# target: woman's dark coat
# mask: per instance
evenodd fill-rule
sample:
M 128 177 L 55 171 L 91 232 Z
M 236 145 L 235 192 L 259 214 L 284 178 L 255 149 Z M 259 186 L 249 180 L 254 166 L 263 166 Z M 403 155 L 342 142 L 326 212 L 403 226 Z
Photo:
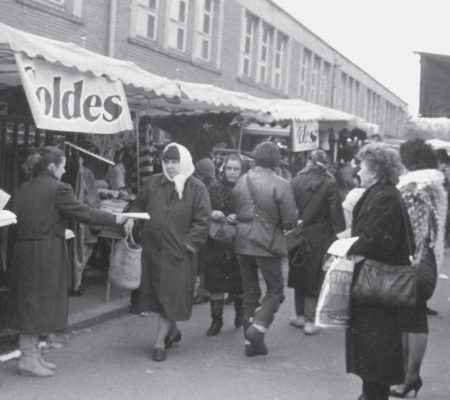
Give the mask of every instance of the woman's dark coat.
M 15 310 L 15 320 L 19 331 L 24 334 L 36 335 L 64 331 L 67 327 L 68 266 L 65 240 L 66 218 L 71 217 L 83 223 L 99 225 L 115 225 L 115 218 L 113 214 L 103 211 L 96 210 L 79 202 L 75 197 L 70 186 L 48 175 L 41 175 L 22 185 L 17 192 L 14 203 L 14 211 L 18 218 L 17 231 L 17 238 L 14 248 L 12 263 L 12 285 Z
M 150 176 L 137 198 L 132 210 L 150 213 L 151 220 L 145 221 L 142 232 L 141 244 L 143 249 L 142 260 L 142 281 L 140 289 L 134 295 L 134 306 L 137 311 L 152 311 L 160 313 L 170 320 L 177 321 L 188 320 L 191 316 L 197 267 L 197 253 L 200 246 L 206 241 L 209 225 L 211 210 L 208 192 L 204 184 L 192 175 L 185 182 L 182 199 L 178 196 L 173 183 L 162 174 Z M 190 253 L 186 248 L 186 244 L 195 249 L 196 253 Z
M 352 303 L 351 308 L 351 316 L 350 325 L 346 333 L 347 371 L 358 375 L 365 381 L 386 385 L 390 385 L 402 383 L 404 378 L 401 335 L 399 322 L 400 310 L 390 307 L 360 305 Z M 360 236 L 350 250 L 348 254 L 358 255 L 390 264 L 409 265 L 410 246 L 414 243 L 408 244 L 408 237 L 412 239 L 412 234 L 409 219 L 405 219 L 402 200 L 400 194 L 394 185 L 386 182 L 379 182 L 368 189 L 355 206 L 353 214 L 352 236 Z M 362 263 L 356 263 L 354 279 L 360 270 Z
M 304 295 L 315 297 L 319 294 L 321 287 L 323 274 L 322 269 L 324 257 L 328 248 L 335 239 L 337 233 L 345 230 L 345 222 L 337 184 L 335 178 L 322 167 L 316 166 L 323 169 L 321 176 L 317 178 L 320 182 L 315 190 L 306 189 L 306 184 L 310 178 L 310 172 L 301 172 L 291 182 L 299 215 L 299 219 L 303 221 L 303 228 L 300 236 L 301 244 L 289 251 L 290 266 L 288 280 L 288 286 L 297 290 Z
M 241 281 L 240 270 L 236 255 L 234 253 L 232 244 L 227 244 L 208 237 L 206 250 L 205 288 L 212 293 L 225 293 L 242 294 L 243 290 Z M 222 211 L 227 216 L 233 213 L 231 206 L 231 194 L 234 184 L 227 183 L 225 176 L 222 180 L 213 182 L 209 187 L 209 191 L 212 209 Z

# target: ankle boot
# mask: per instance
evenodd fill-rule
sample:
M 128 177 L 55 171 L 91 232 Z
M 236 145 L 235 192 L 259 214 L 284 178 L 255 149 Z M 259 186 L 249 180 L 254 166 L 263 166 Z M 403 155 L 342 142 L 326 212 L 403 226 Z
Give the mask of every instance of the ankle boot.
M 237 329 L 241 328 L 244 324 L 244 313 L 242 305 L 243 305 L 243 299 L 239 297 L 236 297 L 234 301 L 235 316 L 234 323 L 235 328 Z
M 223 326 L 223 313 L 224 301 L 222 300 L 211 300 L 211 311 L 212 321 L 211 325 L 206 334 L 208 336 L 214 336 L 220 333 L 221 330 Z
M 53 371 L 44 367 L 40 361 L 40 351 L 37 346 L 38 342 L 38 336 L 28 335 L 20 335 L 20 344 L 21 356 L 19 362 L 19 373 L 24 376 L 41 377 L 48 377 L 53 375 Z

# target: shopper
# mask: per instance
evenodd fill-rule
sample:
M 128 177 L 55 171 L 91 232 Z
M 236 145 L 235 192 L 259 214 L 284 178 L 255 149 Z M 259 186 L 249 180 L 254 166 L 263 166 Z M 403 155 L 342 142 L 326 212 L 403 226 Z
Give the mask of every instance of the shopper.
M 42 150 L 33 154 L 27 163 L 33 172 L 33 178 L 20 187 L 14 200 L 14 211 L 17 216 L 17 232 L 12 261 L 12 288 L 17 328 L 20 333 L 20 344 L 21 356 L 19 362 L 19 372 L 23 375 L 38 377 L 52 376 L 56 365 L 44 361 L 38 348 L 39 336 L 65 331 L 67 327 L 68 317 L 67 311 L 68 277 L 67 255 L 65 241 L 66 218 L 70 217 L 87 224 L 106 225 L 123 224 L 126 219 L 105 211 L 96 210 L 80 202 L 76 199 L 70 186 L 59 181 L 65 172 L 65 153 L 55 147 L 46 147 Z
M 243 162 L 240 156 L 236 154 L 231 154 L 223 161 L 223 171 L 219 180 L 212 183 L 209 187 L 212 209 L 212 216 L 213 224 L 218 224 L 219 227 L 216 232 L 216 238 L 208 238 L 206 249 L 205 287 L 210 293 L 211 314 L 212 320 L 211 325 L 207 332 L 207 336 L 216 336 L 223 327 L 223 313 L 225 294 L 227 292 L 234 302 L 235 314 L 234 326 L 239 329 L 243 324 L 243 311 L 242 307 L 243 293 L 239 265 L 233 247 L 233 238 L 230 233 L 236 223 L 236 216 L 232 209 L 230 198 L 232 191 L 243 170 Z
M 384 143 L 369 143 L 357 153 L 362 165 L 359 173 L 361 184 L 366 190 L 353 209 L 352 236 L 360 237 L 350 249 L 349 254 L 395 265 L 409 265 L 410 248 L 414 248 L 414 244 L 408 241 L 408 237 L 412 238 L 410 223 L 405 211 L 402 198 L 395 186 L 402 171 L 402 167 L 398 153 Z M 395 307 L 360 304 L 351 302 L 351 316 L 346 336 L 347 372 L 357 374 L 363 381 L 363 393 L 358 400 L 388 400 L 390 385 L 402 383 L 404 379 L 400 322 L 401 312 Z M 355 278 L 358 274 L 364 261 L 360 261 L 355 264 Z
M 290 322 L 294 326 L 303 328 L 305 335 L 315 335 L 320 330 L 314 324 L 317 302 L 322 283 L 323 273 L 322 269 L 324 257 L 328 248 L 336 238 L 336 234 L 345 229 L 344 217 L 339 195 L 338 184 L 327 168 L 328 162 L 326 153 L 322 150 L 316 150 L 311 152 L 309 163 L 291 182 L 299 215 L 299 219 L 302 220 L 302 231 L 299 245 L 292 249 L 289 254 L 289 275 L 288 286 L 294 288 L 295 298 L 295 315 Z
M 437 170 L 438 165 L 435 152 L 423 139 L 412 139 L 403 143 L 400 147 L 400 153 L 402 162 L 409 172 L 400 177 L 399 188 L 406 206 L 413 230 L 416 249 L 414 257 L 417 274 L 417 303 L 415 307 L 405 309 L 402 316 L 401 325 L 403 336 L 405 375 L 404 382 L 391 390 L 391 396 L 398 397 L 406 397 L 410 391 L 414 391 L 416 395 L 422 385 L 420 370 L 425 353 L 428 339 L 427 300 L 431 298 L 437 281 L 437 269 L 442 265 L 444 258 L 444 238 L 447 209 L 447 194 L 443 187 L 444 175 Z
M 232 192 L 232 203 L 236 213 L 238 222 L 235 243 L 235 250 L 240 265 L 244 295 L 245 338 L 246 342 L 245 350 L 247 356 L 262 355 L 267 354 L 267 348 L 264 341 L 264 337 L 272 322 L 282 300 L 284 287 L 281 265 L 282 258 L 287 255 L 286 242 L 282 231 L 294 228 L 297 224 L 298 216 L 292 191 L 289 182 L 276 175 L 274 170 L 279 164 L 280 154 L 276 144 L 269 142 L 263 142 L 256 147 L 253 153 L 256 166 L 240 178 Z M 263 275 L 267 288 L 266 295 L 261 299 L 261 290 L 259 285 L 258 270 Z
M 135 302 L 138 309 L 155 312 L 159 315 L 156 341 L 153 352 L 153 360 L 163 362 L 166 358 L 166 349 L 182 338 L 176 322 L 188 320 L 191 316 L 193 301 L 198 249 L 206 240 L 210 221 L 211 209 L 208 191 L 204 184 L 193 176 L 194 168 L 189 151 L 183 146 L 172 142 L 163 150 L 163 173 L 151 176 L 139 193 L 132 211 L 148 212 L 152 219 L 145 221 L 142 231 L 143 265 L 141 286 L 136 295 Z

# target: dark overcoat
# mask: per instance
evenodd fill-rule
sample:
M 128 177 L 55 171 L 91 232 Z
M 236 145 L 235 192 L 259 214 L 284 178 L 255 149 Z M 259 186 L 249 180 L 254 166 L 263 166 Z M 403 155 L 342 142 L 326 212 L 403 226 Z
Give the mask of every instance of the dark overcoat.
M 289 253 L 289 267 L 288 286 L 294 288 L 304 295 L 313 296 L 319 296 L 322 280 L 322 270 L 324 255 L 338 233 L 345 229 L 345 223 L 337 183 L 334 177 L 324 169 L 321 176 L 317 178 L 318 187 L 314 191 L 305 187 L 306 182 L 310 179 L 308 172 L 298 174 L 291 182 L 299 215 L 299 219 L 303 220 L 303 228 L 300 236 L 301 242 L 300 247 L 296 247 Z M 312 207 L 311 202 L 315 203 Z
M 134 296 L 134 306 L 137 311 L 152 311 L 162 314 L 169 320 L 178 321 L 188 320 L 191 316 L 197 267 L 197 251 L 205 241 L 208 233 L 211 211 L 211 207 L 207 188 L 201 181 L 192 176 L 187 179 L 184 186 L 182 199 L 180 199 L 173 183 L 162 174 L 158 174 L 150 177 L 138 195 L 132 210 L 146 212 L 150 214 L 151 219 L 144 222 L 141 240 L 143 250 L 142 259 L 142 277 L 141 286 Z M 190 253 L 186 248 L 186 244 L 195 249 L 196 253 Z
M 392 307 L 370 306 L 352 303 L 351 308 L 351 319 L 346 335 L 347 372 L 355 373 L 365 381 L 388 385 L 392 385 L 402 383 L 404 378 L 400 321 L 400 310 Z M 360 237 L 351 248 L 349 254 L 358 255 L 386 263 L 402 265 L 409 265 L 410 247 L 414 247 L 413 243 L 408 243 L 408 237 L 413 238 L 409 220 L 403 210 L 403 202 L 400 194 L 394 185 L 388 182 L 380 182 L 367 189 L 353 210 L 352 236 Z M 362 263 L 356 263 L 354 278 L 356 278 Z
M 229 244 L 218 241 L 208 237 L 206 248 L 205 289 L 213 293 L 224 293 L 243 294 L 239 263 L 233 249 L 233 244 Z M 227 216 L 233 213 L 231 202 L 231 194 L 234 184 L 228 183 L 224 177 L 222 180 L 211 183 L 208 189 L 210 196 L 212 209 L 222 211 Z
M 65 240 L 66 218 L 71 217 L 82 223 L 100 225 L 115 225 L 115 216 L 108 212 L 96 210 L 78 201 L 74 195 L 71 187 L 48 175 L 43 175 L 35 178 L 20 187 L 15 197 L 14 208 L 18 220 L 17 229 L 17 235 L 12 258 L 12 288 L 14 307 L 14 318 L 18 330 L 24 334 L 35 335 L 63 331 L 67 328 L 68 310 L 68 266 Z

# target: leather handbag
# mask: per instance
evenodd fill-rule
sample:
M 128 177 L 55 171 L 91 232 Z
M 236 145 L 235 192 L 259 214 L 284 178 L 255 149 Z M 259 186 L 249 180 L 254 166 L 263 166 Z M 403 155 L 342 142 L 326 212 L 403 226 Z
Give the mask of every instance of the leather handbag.
M 109 280 L 119 288 L 133 290 L 139 288 L 141 283 L 141 276 L 142 268 L 141 263 L 142 247 L 136 244 L 130 231 L 130 233 L 125 238 L 118 241 L 112 250 L 113 254 L 112 255 L 109 273 Z
M 416 267 L 409 265 L 395 265 L 381 262 L 366 258 L 363 263 L 357 275 L 352 288 L 352 300 L 359 304 L 364 304 L 378 306 L 415 307 L 417 299 L 416 278 Z M 412 252 L 411 240 L 407 224 L 407 215 L 402 201 L 402 207 L 404 223 L 406 228 L 407 240 L 410 256 Z
M 220 242 L 227 244 L 232 244 L 234 240 L 236 233 L 236 225 L 231 224 L 226 221 L 211 221 L 209 229 L 209 237 Z

